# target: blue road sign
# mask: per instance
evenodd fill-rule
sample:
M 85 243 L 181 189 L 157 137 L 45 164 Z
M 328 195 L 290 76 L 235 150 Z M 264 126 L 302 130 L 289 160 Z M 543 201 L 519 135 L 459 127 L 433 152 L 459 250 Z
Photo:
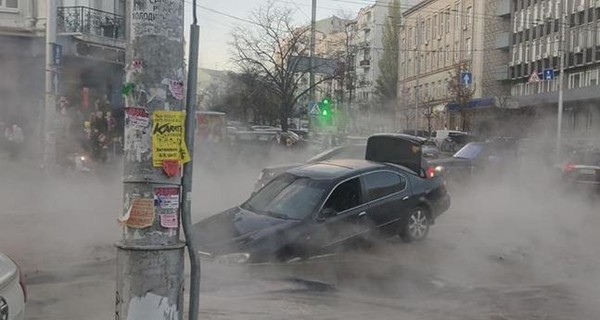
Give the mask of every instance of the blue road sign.
M 310 103 L 309 105 L 308 114 L 311 115 L 319 115 L 320 113 L 319 106 L 318 108 L 318 103 Z
M 543 76 L 544 80 L 553 80 L 555 77 L 554 70 L 552 69 L 544 69 Z
M 462 72 L 461 75 L 461 80 L 464 86 L 465 85 L 471 85 L 472 83 L 472 76 L 471 72 Z
M 52 60 L 54 65 L 60 65 L 62 62 L 63 50 L 63 46 L 59 44 L 53 43 L 53 60 Z

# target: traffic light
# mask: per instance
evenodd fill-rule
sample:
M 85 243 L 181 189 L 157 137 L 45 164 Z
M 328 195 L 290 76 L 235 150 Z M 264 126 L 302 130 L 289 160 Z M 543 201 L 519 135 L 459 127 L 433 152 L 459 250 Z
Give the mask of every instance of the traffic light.
M 330 98 L 325 98 L 321 100 L 320 105 L 320 109 L 323 123 L 327 125 L 331 125 L 332 121 L 331 102 Z
M 321 101 L 321 105 L 320 107 L 322 116 L 328 117 L 331 113 L 330 106 L 331 102 L 329 98 L 325 98 Z

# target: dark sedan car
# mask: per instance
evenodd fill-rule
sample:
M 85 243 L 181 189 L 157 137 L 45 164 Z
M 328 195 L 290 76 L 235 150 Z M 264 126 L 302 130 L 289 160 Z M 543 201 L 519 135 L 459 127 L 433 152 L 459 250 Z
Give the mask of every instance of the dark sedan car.
M 387 159 L 396 163 L 364 160 L 336 160 L 304 165 L 290 170 L 274 179 L 241 205 L 201 221 L 194 226 L 197 242 L 203 252 L 214 257 L 228 261 L 242 262 L 251 261 L 255 262 L 272 260 L 283 261 L 330 252 L 376 238 L 398 236 L 409 242 L 425 239 L 434 220 L 449 208 L 451 202 L 442 178 L 426 174 L 426 168 L 422 168 L 420 148 L 409 141 L 399 142 L 393 152 L 381 149 L 389 137 L 374 137 L 372 147 L 367 146 L 367 159 Z
M 451 157 L 429 161 L 430 165 L 442 170 L 449 181 L 464 181 L 472 177 L 473 175 L 485 173 L 500 172 L 517 161 L 517 149 L 512 140 L 491 140 L 484 142 L 472 142 L 467 144 Z
M 585 150 L 576 153 L 569 157 L 568 161 L 560 167 L 561 178 L 565 185 L 570 190 L 580 190 L 593 191 L 597 192 L 600 191 L 600 151 L 596 150 Z
M 306 160 L 304 164 L 308 164 L 323 161 L 341 159 L 365 159 L 366 146 L 366 142 L 364 143 L 349 144 L 329 149 Z M 301 166 L 304 163 L 296 163 L 294 164 L 290 164 L 266 167 L 267 168 L 262 169 L 258 179 L 255 185 L 255 191 L 263 187 L 273 178 L 289 169 Z M 401 137 L 408 139 L 421 146 L 423 158 L 430 159 L 438 159 L 440 152 L 435 143 L 424 138 L 402 134 L 396 134 L 395 137 Z
M 262 169 L 258 179 L 255 185 L 255 191 L 263 187 L 276 176 L 290 169 L 307 164 L 330 160 L 341 159 L 364 159 L 365 157 L 366 144 L 358 144 L 356 145 L 347 145 L 333 148 L 316 155 L 305 161 L 305 163 L 297 163 L 274 166 L 270 166 Z

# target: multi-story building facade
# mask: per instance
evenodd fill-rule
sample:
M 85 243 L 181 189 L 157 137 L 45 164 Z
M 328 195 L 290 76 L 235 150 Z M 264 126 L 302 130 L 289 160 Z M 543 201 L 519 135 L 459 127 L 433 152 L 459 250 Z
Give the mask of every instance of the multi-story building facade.
M 375 84 L 381 73 L 379 66 L 379 62 L 383 49 L 382 39 L 383 27 L 387 20 L 388 8 L 389 1 L 384 1 L 378 0 L 372 5 L 362 8 L 358 14 L 356 20 L 347 25 L 347 33 L 349 36 L 348 47 L 349 45 L 349 67 L 351 83 L 348 89 L 349 100 L 353 102 L 353 107 L 363 109 L 367 108 L 375 102 Z
M 537 116 L 544 115 L 550 120 L 556 119 L 560 76 L 560 54 L 564 52 L 564 116 L 563 129 L 566 135 L 575 137 L 596 136 L 600 133 L 600 124 L 596 121 L 600 116 L 600 92 L 599 88 L 600 54 L 600 1 L 590 0 L 511 0 L 511 15 L 513 22 L 510 39 L 511 43 L 509 70 L 509 75 L 511 82 L 511 92 L 518 107 L 532 109 Z M 548 121 L 545 130 L 552 134 L 556 131 L 556 121 Z M 555 75 L 554 79 L 544 80 L 543 74 L 544 70 L 553 70 Z M 536 77 L 537 73 L 541 81 L 537 81 Z
M 16 122 L 20 124 L 26 129 L 32 129 L 27 125 L 28 119 L 36 119 L 44 93 L 44 62 L 45 48 L 43 38 L 45 27 L 45 6 L 41 1 L 33 0 L 9 0 L 0 2 L 0 62 L 0 123 Z
M 57 43 L 63 47 L 59 81 L 59 94 L 67 97 L 73 106 L 93 108 L 94 101 L 106 95 L 114 108 L 121 107 L 121 90 L 123 78 L 125 39 L 124 0 L 57 0 Z M 0 119 L 19 122 L 25 129 L 35 130 L 43 114 L 45 83 L 46 18 L 47 9 L 45 0 L 0 0 L 0 57 L 3 61 L 0 65 L 0 97 Z
M 62 94 L 68 97 L 71 102 L 84 108 L 92 108 L 94 102 L 106 95 L 113 108 L 121 107 L 121 89 L 124 76 L 123 72 L 125 60 L 125 0 L 59 0 L 57 11 L 57 28 L 58 36 L 57 40 L 63 47 L 63 72 L 61 80 Z
M 424 0 L 403 13 L 404 23 L 400 37 L 399 75 L 397 125 L 408 130 L 417 127 L 422 130 L 447 128 L 452 129 L 463 129 L 464 120 L 457 111 L 460 108 L 469 109 L 471 127 L 466 129 L 475 130 L 476 119 L 494 109 L 485 107 L 501 107 L 509 93 L 507 82 L 507 67 L 509 48 L 510 13 L 508 0 Z M 449 86 L 460 81 L 460 75 L 469 74 L 471 78 L 468 85 L 472 94 L 469 104 L 463 106 L 456 103 L 457 97 L 452 94 Z

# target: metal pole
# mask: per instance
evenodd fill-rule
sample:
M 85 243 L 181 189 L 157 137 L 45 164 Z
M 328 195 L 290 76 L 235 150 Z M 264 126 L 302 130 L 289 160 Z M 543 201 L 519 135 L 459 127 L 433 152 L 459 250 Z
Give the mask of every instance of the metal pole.
M 417 20 L 417 25 L 415 30 L 416 32 L 416 40 L 417 44 L 415 53 L 416 55 L 415 59 L 416 61 L 416 71 L 415 102 L 415 124 L 414 133 L 416 137 L 418 134 L 418 112 L 419 108 L 420 90 L 419 86 L 420 78 L 420 65 L 421 61 L 420 57 L 421 35 L 420 25 L 421 25 L 420 19 L 420 15 L 418 15 Z
M 125 83 L 122 91 L 125 97 L 126 117 L 124 135 L 123 215 L 120 220 L 123 225 L 122 239 L 117 243 L 117 265 L 115 319 L 140 320 L 157 319 L 183 320 L 184 259 L 185 242 L 180 241 L 179 223 L 181 184 L 179 161 L 182 142 L 172 144 L 178 133 L 183 140 L 183 124 L 184 93 L 183 89 L 184 63 L 184 27 L 183 22 L 184 0 L 127 0 L 126 5 L 127 34 Z M 172 159 L 176 157 L 174 163 L 157 159 Z M 166 114 L 165 109 L 181 113 Z
M 188 252 L 190 259 L 191 271 L 190 281 L 189 320 L 197 320 L 199 312 L 200 278 L 201 272 L 200 257 L 192 236 L 193 232 L 192 228 L 191 209 L 191 196 L 193 181 L 193 161 L 188 161 L 183 167 L 182 190 L 182 224 L 187 244 Z M 199 43 L 199 27 L 197 23 L 196 10 L 196 0 L 193 0 L 193 23 L 190 27 L 190 39 L 187 96 L 186 105 L 185 140 L 190 154 L 194 155 L 194 138 L 196 123 L 195 118 L 195 114 L 197 95 L 198 51 Z
M 54 83 L 58 80 L 56 72 L 58 71 L 54 65 L 53 56 L 54 45 L 56 42 L 56 36 L 57 4 L 56 0 L 47 0 L 46 42 L 46 53 L 45 60 L 46 64 L 45 77 L 45 101 L 44 124 L 43 133 L 44 131 L 44 145 L 43 166 L 44 170 L 48 170 L 56 164 L 56 108 L 56 90 L 57 83 Z
M 309 72 L 310 78 L 309 82 L 310 90 L 310 98 L 311 102 L 316 102 L 315 90 L 314 85 L 315 87 L 315 79 L 314 68 L 315 64 L 314 62 L 316 43 L 316 14 L 317 0 L 312 0 L 311 21 L 311 31 L 310 38 L 311 36 L 310 45 L 310 68 Z
M 562 135 L 563 102 L 563 96 L 565 68 L 564 69 L 565 57 L 564 43 L 565 33 L 565 17 L 564 6 L 561 2 L 560 7 L 560 35 L 559 48 L 560 60 L 559 65 L 560 70 L 559 89 L 558 97 L 557 126 L 556 149 L 556 163 L 560 162 L 561 155 Z
M 310 64 L 309 77 L 309 103 L 313 104 L 316 102 L 315 85 L 315 79 L 314 68 L 315 64 L 314 61 L 315 51 L 316 43 L 315 45 L 316 37 L 316 14 L 317 0 L 312 0 L 311 17 L 310 43 L 309 64 Z M 308 114 L 308 118 L 309 132 L 314 131 L 313 115 Z M 308 107 L 312 108 L 312 105 Z

